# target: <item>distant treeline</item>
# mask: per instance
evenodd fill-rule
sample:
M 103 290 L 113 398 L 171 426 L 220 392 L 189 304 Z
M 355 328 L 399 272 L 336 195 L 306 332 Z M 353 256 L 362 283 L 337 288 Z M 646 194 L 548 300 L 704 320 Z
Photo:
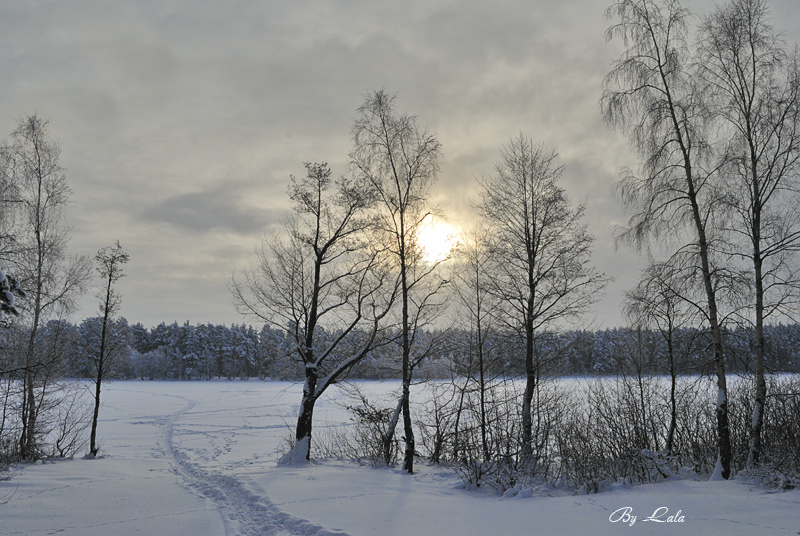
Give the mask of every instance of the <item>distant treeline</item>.
M 300 381 L 303 377 L 303 365 L 295 359 L 286 331 L 266 325 L 259 329 L 246 325 L 231 325 L 162 323 L 149 329 L 139 323 L 131 325 L 122 317 L 113 323 L 111 332 L 112 368 L 108 377 L 117 379 L 204 380 L 216 378 L 269 378 Z M 560 334 L 544 334 L 537 339 L 536 356 L 544 374 L 553 376 L 576 375 L 608 375 L 627 372 L 666 373 L 669 348 L 666 339 L 658 332 L 625 328 L 590 331 L 570 331 Z M 51 321 L 36 335 L 41 345 L 63 353 L 63 376 L 68 377 L 90 377 L 96 352 L 99 346 L 100 318 L 87 318 L 78 325 L 62 321 Z M 433 349 L 419 367 L 420 377 L 441 378 L 469 374 L 470 352 L 475 347 L 472 335 L 465 330 L 443 330 L 424 333 L 431 340 L 425 346 Z M 712 372 L 713 361 L 708 333 L 702 330 L 684 328 L 673 333 L 672 350 L 678 372 L 687 374 Z M 800 372 L 800 324 L 779 324 L 766 327 L 768 372 Z M 524 375 L 524 365 L 518 357 L 524 352 L 522 336 L 507 332 L 490 332 L 483 343 L 492 375 L 519 376 Z M 383 379 L 399 377 L 399 347 L 391 341 L 375 349 L 351 374 L 350 378 Z M 754 358 L 753 330 L 740 327 L 727 332 L 727 369 L 732 372 L 750 372 Z M 29 335 L 22 325 L 0 331 L 0 347 L 6 366 L 13 363 L 14 348 L 25 343 Z

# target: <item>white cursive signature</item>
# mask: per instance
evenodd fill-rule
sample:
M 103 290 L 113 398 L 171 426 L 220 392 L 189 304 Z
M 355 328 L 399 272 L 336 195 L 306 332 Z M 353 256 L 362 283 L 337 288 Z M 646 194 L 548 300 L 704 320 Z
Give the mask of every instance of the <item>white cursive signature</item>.
M 678 510 L 676 514 L 672 515 L 668 515 L 669 511 L 667 507 L 659 507 L 648 517 L 641 520 L 643 522 L 672 523 L 676 522 L 681 523 L 685 521 L 685 516 L 681 515 L 681 510 Z M 621 522 L 633 526 L 637 520 L 637 516 L 633 514 L 633 507 L 622 507 L 613 512 L 609 517 L 609 521 L 613 523 Z

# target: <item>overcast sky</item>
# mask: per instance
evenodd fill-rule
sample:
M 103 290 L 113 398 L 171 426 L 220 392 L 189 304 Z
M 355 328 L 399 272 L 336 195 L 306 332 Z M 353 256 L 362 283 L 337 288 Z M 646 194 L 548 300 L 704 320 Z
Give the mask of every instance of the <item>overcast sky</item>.
M 433 197 L 456 227 L 472 222 L 469 198 L 477 177 L 489 175 L 503 145 L 520 132 L 558 151 L 566 170 L 562 180 L 572 199 L 587 202 L 587 220 L 596 239 L 594 264 L 615 279 L 591 319 L 592 327 L 620 325 L 620 301 L 639 273 L 636 255 L 613 248 L 613 227 L 625 220 L 610 191 L 620 166 L 633 163 L 624 138 L 603 126 L 598 107 L 601 81 L 622 45 L 604 42 L 606 1 L 597 0 L 393 1 L 360 0 L 320 1 L 276 1 L 141 0 L 122 2 L 4 0 L 0 5 L 0 136 L 8 137 L 20 117 L 35 112 L 51 120 L 50 133 L 62 146 L 62 159 L 73 194 L 67 222 L 72 229 L 71 252 L 90 256 L 118 239 L 131 258 L 119 287 L 124 300 L 122 314 L 132 322 L 240 323 L 226 287 L 233 270 L 252 264 L 262 236 L 274 229 L 287 214 L 286 190 L 289 174 L 303 174 L 303 161 L 328 161 L 335 174 L 345 173 L 353 120 L 365 94 L 380 87 L 397 94 L 397 110 L 415 115 L 443 144 L 442 168 Z M 800 1 L 772 1 L 776 24 L 792 41 L 800 38 Z M 84 299 L 80 317 L 96 314 L 94 292 Z M 712 2 L 693 0 L 683 6 L 702 13 Z

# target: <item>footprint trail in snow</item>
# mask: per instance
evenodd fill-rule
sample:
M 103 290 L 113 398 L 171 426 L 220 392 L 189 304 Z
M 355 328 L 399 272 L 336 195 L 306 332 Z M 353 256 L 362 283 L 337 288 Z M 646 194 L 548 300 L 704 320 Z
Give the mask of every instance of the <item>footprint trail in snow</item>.
M 163 419 L 161 423 L 163 434 L 163 452 L 171 461 L 175 472 L 180 475 L 188 487 L 213 502 L 220 513 L 226 528 L 226 536 L 348 536 L 343 531 L 321 527 L 310 522 L 290 515 L 281 511 L 265 496 L 254 493 L 242 482 L 232 476 L 205 469 L 198 464 L 191 461 L 186 453 L 175 441 L 175 424 L 197 404 L 190 400 L 183 409 Z

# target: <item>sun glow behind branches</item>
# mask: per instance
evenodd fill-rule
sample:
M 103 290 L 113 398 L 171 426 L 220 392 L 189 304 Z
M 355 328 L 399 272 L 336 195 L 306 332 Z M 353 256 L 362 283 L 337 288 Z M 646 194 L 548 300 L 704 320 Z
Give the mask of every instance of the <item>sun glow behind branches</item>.
M 441 262 L 447 259 L 457 244 L 458 233 L 452 226 L 440 220 L 431 217 L 426 219 L 418 231 L 417 237 L 422 251 L 421 257 L 423 262 L 432 264 L 437 262 Z

